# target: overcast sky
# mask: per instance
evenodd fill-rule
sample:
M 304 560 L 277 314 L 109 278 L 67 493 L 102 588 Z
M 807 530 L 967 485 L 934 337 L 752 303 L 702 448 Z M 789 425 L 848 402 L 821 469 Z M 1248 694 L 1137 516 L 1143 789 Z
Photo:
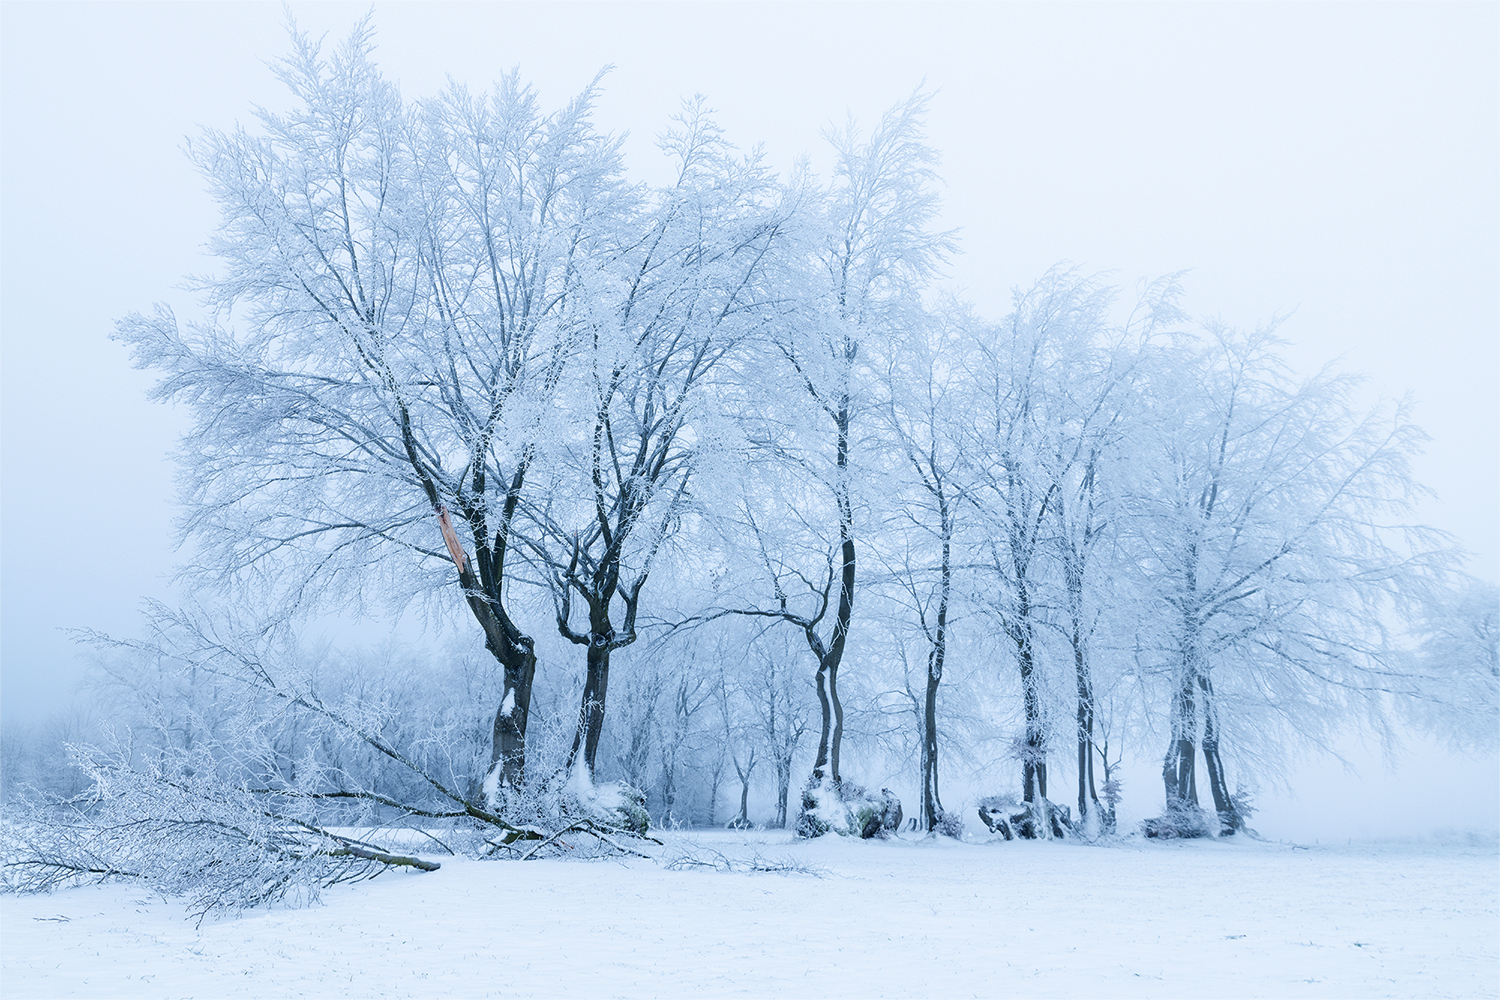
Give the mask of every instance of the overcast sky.
M 945 224 L 963 229 L 951 279 L 986 314 L 999 317 L 1011 291 L 1062 259 L 1115 274 L 1122 285 L 1186 268 L 1189 311 L 1250 327 L 1281 313 L 1294 362 L 1306 372 L 1332 360 L 1369 375 L 1369 397 L 1410 395 L 1432 440 L 1416 471 L 1439 495 L 1417 518 L 1452 532 L 1475 556 L 1470 571 L 1500 579 L 1500 9 L 1496 4 L 1177 5 L 373 4 L 378 62 L 409 98 L 432 94 L 450 76 L 480 89 L 514 67 L 555 107 L 611 64 L 598 116 L 605 129 L 631 132 L 631 164 L 648 176 L 655 159 L 651 142 L 684 96 L 705 93 L 733 142 L 764 145 L 780 169 L 806 151 L 819 163 L 820 129 L 850 113 L 866 123 L 924 81 L 933 90 L 930 141 L 943 152 Z M 63 706 L 78 674 L 77 655 L 59 629 L 77 625 L 130 635 L 142 598 L 172 599 L 173 448 L 179 416 L 143 400 L 148 381 L 107 338 L 116 317 L 163 300 L 191 314 L 181 278 L 213 267 L 199 252 L 216 216 L 181 148 L 186 137 L 287 103 L 264 63 L 287 51 L 280 4 L 5 3 L 0 5 L 0 332 L 3 336 L 3 496 L 3 714 L 12 719 Z M 292 4 L 301 27 L 341 39 L 368 5 Z

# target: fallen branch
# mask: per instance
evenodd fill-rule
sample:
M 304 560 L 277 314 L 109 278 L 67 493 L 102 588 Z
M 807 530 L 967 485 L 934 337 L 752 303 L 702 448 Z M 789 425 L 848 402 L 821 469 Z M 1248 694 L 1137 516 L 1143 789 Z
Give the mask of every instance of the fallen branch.
M 522 856 L 521 860 L 531 860 L 541 850 L 567 833 L 579 831 L 587 821 L 582 820 L 563 827 L 544 839 L 526 854 Z
M 331 856 L 351 856 L 366 860 L 376 861 L 389 866 L 407 866 L 414 867 L 422 871 L 435 871 L 441 868 L 441 863 L 426 861 L 414 857 L 394 855 L 383 852 L 370 850 L 355 846 L 346 846 L 327 852 Z

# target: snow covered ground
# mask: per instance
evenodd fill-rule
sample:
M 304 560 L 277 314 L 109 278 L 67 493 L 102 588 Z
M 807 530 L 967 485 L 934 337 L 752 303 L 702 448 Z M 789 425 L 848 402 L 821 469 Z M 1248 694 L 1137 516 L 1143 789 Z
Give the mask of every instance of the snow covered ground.
M 132 885 L 90 886 L 43 896 L 0 898 L 0 991 L 6 997 L 467 997 L 494 996 L 1055 997 L 1483 997 L 1500 995 L 1500 861 L 1495 844 L 1295 846 L 1245 840 L 1161 844 L 1129 838 L 1104 847 L 1060 843 L 857 842 L 830 836 L 809 844 L 779 833 L 668 833 L 657 860 L 478 862 L 447 859 L 435 874 L 397 873 L 324 892 L 322 904 L 207 920 L 196 927 L 180 906 Z M 756 872 L 749 865 L 756 858 L 814 871 Z

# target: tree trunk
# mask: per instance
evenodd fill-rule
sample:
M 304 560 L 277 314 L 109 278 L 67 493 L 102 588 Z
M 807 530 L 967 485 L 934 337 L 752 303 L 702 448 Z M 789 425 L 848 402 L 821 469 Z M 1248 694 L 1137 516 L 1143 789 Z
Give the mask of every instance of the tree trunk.
M 1194 697 L 1194 678 L 1188 675 L 1183 681 L 1174 699 L 1171 725 L 1172 736 L 1163 766 L 1163 774 L 1167 804 L 1169 808 L 1176 802 L 1198 806 L 1195 773 L 1196 704 Z
M 1200 686 L 1204 695 L 1204 732 L 1202 742 L 1202 749 L 1218 820 L 1220 836 L 1232 835 L 1242 824 L 1228 792 L 1219 746 L 1218 728 L 1216 722 L 1216 707 L 1213 701 L 1211 685 L 1207 678 L 1200 678 Z
M 1035 669 L 1030 597 L 1026 582 L 1024 566 L 1018 565 L 1016 574 L 1017 604 L 1013 619 L 1005 623 L 1005 630 L 1015 646 L 1023 697 L 1025 729 L 1022 751 L 1022 785 L 1024 802 L 1032 803 L 1037 795 L 1046 798 L 1046 732 Z
M 736 825 L 742 828 L 748 828 L 748 796 L 755 763 L 755 756 L 753 750 L 746 768 L 741 768 L 737 759 L 733 762 L 741 784 L 741 791 L 739 812 Z
M 776 763 L 777 777 L 777 829 L 783 829 L 787 828 L 789 791 L 792 768 L 792 759 L 788 756 L 783 758 L 779 756 Z
M 598 746 L 604 720 L 611 650 L 603 635 L 594 633 L 587 650 L 587 673 L 574 740 L 567 759 L 567 766 L 571 769 L 574 765 L 581 746 L 585 764 L 591 779 L 595 771 Z
M 1080 635 L 1075 621 L 1073 639 L 1077 688 L 1077 700 L 1078 807 L 1080 828 L 1085 824 L 1089 815 L 1097 811 L 1099 804 L 1095 787 L 1092 750 L 1093 744 L 1094 705 L 1092 688 Z
M 819 745 L 813 771 L 814 778 L 820 780 L 825 776 L 829 758 L 830 740 L 832 729 L 832 709 L 829 695 L 826 664 L 820 659 L 819 669 L 816 674 L 816 686 L 821 712 L 821 725 Z
M 839 598 L 831 642 L 820 662 L 826 664 L 827 682 L 827 700 L 831 704 L 833 723 L 829 753 L 829 768 L 836 787 L 841 780 L 840 759 L 844 713 L 837 689 L 837 677 L 851 620 L 855 580 L 856 550 L 852 535 L 852 515 L 846 495 L 840 501 L 841 554 L 843 561 L 839 584 Z M 841 443 L 841 469 L 843 464 Z M 825 705 L 825 728 L 827 722 Z
M 508 617 L 500 600 L 500 577 L 495 565 L 499 558 L 483 547 L 479 549 L 480 574 L 476 575 L 454 529 L 447 509 L 436 500 L 436 492 L 429 487 L 442 536 L 457 570 L 466 602 L 484 634 L 486 647 L 501 665 L 503 674 L 502 702 L 497 709 L 493 728 L 490 772 L 499 764 L 501 771 L 495 793 L 519 789 L 525 778 L 526 734 L 532 689 L 537 661 L 532 638 L 522 633 Z
M 929 666 L 924 705 L 924 721 L 921 754 L 921 825 L 929 832 L 936 830 L 943 812 L 940 802 L 938 786 L 936 704 L 938 687 L 941 677 L 941 653 L 935 649 L 932 656 L 937 662 Z
M 710 791 L 708 807 L 707 824 L 710 828 L 717 827 L 717 796 L 721 783 L 726 755 L 722 747 L 710 774 Z
M 933 477 L 938 484 L 936 492 L 939 508 L 942 538 L 939 599 L 936 625 L 929 654 L 926 689 L 924 701 L 921 761 L 921 800 L 919 810 L 923 827 L 929 832 L 936 830 L 943 815 L 938 786 L 938 755 L 936 709 L 937 694 L 942 678 L 946 654 L 946 634 L 948 607 L 951 591 L 951 544 L 952 522 L 940 479 Z
M 840 759 L 844 712 L 837 690 L 837 677 L 851 621 L 856 577 L 856 549 L 852 529 L 852 506 L 848 491 L 849 401 L 847 393 L 842 397 L 837 420 L 837 466 L 839 479 L 835 493 L 839 516 L 841 569 L 839 577 L 837 609 L 830 642 L 825 650 L 820 641 L 814 644 L 814 651 L 820 654 L 820 675 L 826 672 L 827 688 L 823 722 L 826 738 L 830 706 L 832 711 L 832 730 L 827 762 L 835 787 L 841 782 Z M 811 641 L 816 638 L 810 627 L 806 630 Z M 820 745 L 820 763 L 823 759 L 823 750 Z M 825 698 L 820 686 L 820 701 Z
M 503 651 L 490 650 L 503 669 L 503 698 L 495 714 L 490 767 L 501 764 L 501 787 L 514 790 L 520 788 L 525 779 L 526 737 L 530 702 L 537 661 L 530 638 L 517 634 L 523 642 L 511 640 L 504 644 Z
M 837 690 L 838 663 L 834 663 L 828 670 L 828 693 L 833 709 L 833 728 L 830 752 L 830 769 L 832 778 L 836 786 L 841 782 L 840 765 L 840 755 L 844 718 L 843 708 Z
M 1036 794 L 1047 797 L 1046 734 L 1031 645 L 1029 639 L 1018 648 L 1023 694 L 1023 704 L 1025 716 L 1022 780 L 1024 800 L 1029 803 L 1033 801 Z
M 833 489 L 838 512 L 839 551 L 842 561 L 837 580 L 837 607 L 827 645 L 817 634 L 818 619 L 787 619 L 800 621 L 809 649 L 817 659 L 817 689 L 821 711 L 821 726 L 819 748 L 812 774 L 812 783 L 821 784 L 830 776 L 836 795 L 841 779 L 839 766 L 844 714 L 837 690 L 837 676 L 851 620 L 856 576 L 856 548 L 853 536 L 852 507 L 848 490 L 849 427 L 850 423 L 849 394 L 845 388 L 835 419 L 837 434 L 837 480 Z M 835 581 L 831 576 L 823 593 L 824 611 Z M 846 361 L 853 363 L 853 346 L 846 347 Z

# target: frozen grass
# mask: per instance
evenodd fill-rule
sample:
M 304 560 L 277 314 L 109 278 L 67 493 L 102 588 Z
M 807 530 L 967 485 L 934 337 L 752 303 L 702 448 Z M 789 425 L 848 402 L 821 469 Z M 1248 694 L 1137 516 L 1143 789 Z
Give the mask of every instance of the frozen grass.
M 194 926 L 181 907 L 128 884 L 70 889 L 44 897 L 0 897 L 0 952 L 4 997 L 284 997 L 675 996 L 874 997 L 878 996 L 1301 997 L 1480 997 L 1500 995 L 1500 868 L 1495 844 L 1424 844 L 1303 848 L 1243 840 L 1163 844 L 1130 839 L 1103 848 L 1056 843 L 857 842 L 831 836 L 809 844 L 782 833 L 668 833 L 658 861 L 444 861 L 436 874 L 394 872 L 368 883 L 327 891 L 321 906 L 255 911 Z

